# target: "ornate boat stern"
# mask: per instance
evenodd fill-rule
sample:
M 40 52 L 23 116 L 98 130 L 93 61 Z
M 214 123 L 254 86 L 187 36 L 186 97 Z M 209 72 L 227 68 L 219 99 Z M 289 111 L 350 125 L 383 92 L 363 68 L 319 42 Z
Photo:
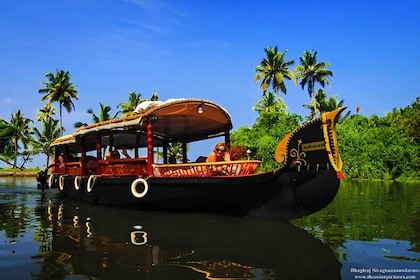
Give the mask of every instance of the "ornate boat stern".
M 249 215 L 259 217 L 282 219 L 291 219 L 306 216 L 316 212 L 326 207 L 334 198 L 337 192 L 342 178 L 342 161 L 339 152 L 336 133 L 336 125 L 338 116 L 346 108 L 339 108 L 339 109 L 326 113 L 315 119 L 304 124 L 294 131 L 287 135 L 278 145 L 275 152 L 275 159 L 282 165 L 278 172 L 277 180 L 272 189 L 269 195 L 267 195 L 263 203 L 259 205 L 250 211 Z
M 336 130 L 336 125 L 338 116 L 346 107 L 342 107 L 330 112 L 324 113 L 319 117 L 302 125 L 302 126 L 285 136 L 278 145 L 275 151 L 275 157 L 276 161 L 282 164 L 281 169 L 292 169 L 312 171 L 317 171 L 321 169 L 334 169 L 339 177 L 342 177 L 342 162 L 339 151 Z

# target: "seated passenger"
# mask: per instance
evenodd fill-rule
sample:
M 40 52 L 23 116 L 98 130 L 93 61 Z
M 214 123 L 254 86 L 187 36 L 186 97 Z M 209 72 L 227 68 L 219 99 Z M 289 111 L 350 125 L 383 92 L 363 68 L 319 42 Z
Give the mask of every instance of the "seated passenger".
M 227 150 L 226 144 L 224 142 L 220 142 L 216 144 L 213 151 L 209 155 L 206 160 L 206 162 L 210 162 L 229 161 L 230 159 L 230 155 L 228 151 Z
M 242 160 L 246 153 L 246 149 L 242 146 L 232 146 L 229 152 L 230 156 L 230 158 L 232 161 L 237 160 Z
M 231 161 L 233 161 L 242 160 L 246 153 L 246 149 L 242 146 L 232 146 L 230 150 L 230 155 Z M 238 164 L 232 163 L 228 168 L 229 174 L 232 175 L 239 175 L 241 172 L 242 168 L 242 164 Z
M 111 150 L 105 154 L 105 159 L 119 159 L 121 158 L 120 153 L 119 151 L 115 149 L 116 150 Z M 128 153 L 125 147 L 122 147 L 121 152 L 126 158 L 131 158 L 131 157 Z
M 120 159 L 120 155 L 118 151 L 117 150 L 114 150 L 107 152 L 105 156 L 105 157 L 107 160 L 112 159 Z
M 86 160 L 86 165 L 85 167 L 89 174 L 96 174 L 97 164 L 96 158 L 92 157 L 87 157 Z

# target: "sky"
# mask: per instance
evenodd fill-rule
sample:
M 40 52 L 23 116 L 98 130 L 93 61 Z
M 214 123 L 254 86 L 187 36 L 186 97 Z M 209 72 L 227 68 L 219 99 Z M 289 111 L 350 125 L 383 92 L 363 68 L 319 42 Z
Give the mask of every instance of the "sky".
M 100 102 L 113 107 L 112 113 L 118 112 L 117 104 L 128 101 L 128 92 L 134 91 L 146 99 L 156 92 L 161 100 L 172 98 L 199 98 L 211 100 L 221 105 L 230 112 L 234 127 L 251 126 L 258 116 L 251 108 L 263 95 L 258 82 L 254 82 L 255 68 L 265 56 L 264 48 L 279 46 L 279 51 L 287 51 L 285 60 L 294 60 L 297 66 L 304 51 L 316 50 L 318 61 L 329 62 L 334 76 L 324 89 L 328 96 L 336 95 L 353 114 L 357 105 L 361 107 L 360 114 L 383 116 L 394 108 L 404 108 L 420 96 L 418 83 L 420 79 L 420 0 L 388 1 L 345 0 L 299 1 L 267 0 L 263 1 L 181 0 L 75 0 L 67 1 L 45 0 L 1 0 L 0 5 L 0 118 L 7 121 L 19 110 L 28 118 L 36 120 L 36 114 L 43 105 L 38 91 L 47 80 L 43 74 L 60 70 L 69 71 L 72 81 L 79 93 L 79 100 L 74 100 L 75 110 L 63 113 L 63 124 L 67 134 L 72 134 L 76 121 L 91 123 L 91 116 L 86 112 L 90 107 L 97 114 Z M 280 93 L 290 112 L 305 115 L 310 112 L 301 105 L 310 103 L 308 92 L 291 81 L 286 81 L 287 94 Z M 36 159 L 31 165 L 41 166 Z M 210 142 L 208 152 L 213 148 Z

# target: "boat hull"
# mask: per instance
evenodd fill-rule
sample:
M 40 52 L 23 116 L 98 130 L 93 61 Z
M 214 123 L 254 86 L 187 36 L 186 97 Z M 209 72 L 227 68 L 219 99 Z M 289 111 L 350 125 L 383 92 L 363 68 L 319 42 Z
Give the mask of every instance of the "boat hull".
M 281 173 L 277 176 L 276 181 L 271 189 L 260 202 L 260 203 L 248 212 L 248 216 L 260 217 L 274 219 L 292 219 L 310 215 L 321 210 L 333 201 L 339 189 L 340 181 L 337 177 L 336 171 L 322 170 L 315 172 L 301 172 L 293 171 Z
M 139 178 L 133 177 L 104 177 L 98 176 L 90 177 L 70 176 L 59 176 L 57 180 L 60 191 L 65 195 L 72 198 L 93 203 L 146 210 L 178 212 L 207 212 L 227 215 L 244 216 L 248 215 L 260 217 L 280 219 L 289 219 L 308 215 L 326 207 L 334 198 L 340 185 L 335 172 L 326 171 L 304 172 L 293 171 L 276 173 L 272 172 L 235 177 L 225 176 L 197 178 L 191 177 L 170 178 L 154 177 L 138 181 L 137 185 L 133 190 L 133 183 Z M 145 180 L 147 187 L 142 184 Z

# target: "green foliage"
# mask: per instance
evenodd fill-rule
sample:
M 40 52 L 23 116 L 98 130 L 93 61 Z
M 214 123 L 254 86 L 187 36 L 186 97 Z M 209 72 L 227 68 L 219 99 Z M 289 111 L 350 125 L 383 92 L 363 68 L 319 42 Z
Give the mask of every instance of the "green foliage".
M 304 118 L 308 120 L 314 119 L 317 113 L 317 112 L 322 113 L 332 111 L 339 108 L 344 106 L 344 100 L 342 100 L 338 101 L 338 96 L 336 95 L 328 97 L 327 93 L 321 88 L 316 93 L 314 98 L 312 98 L 312 104 L 308 104 L 302 105 L 306 108 L 310 110 L 310 114 Z M 344 119 L 348 118 L 350 115 L 350 111 L 348 111 L 345 116 L 341 115 L 340 114 L 338 122 L 340 122 Z
M 112 117 L 109 112 L 113 109 L 111 107 L 105 104 L 100 102 L 99 105 L 99 115 L 95 114 L 92 108 L 89 108 L 86 112 L 92 116 L 92 122 L 95 123 L 106 121 L 117 117 L 119 112 L 115 113 Z M 87 123 L 77 122 L 74 125 L 75 128 L 78 128 L 89 125 Z
M 120 112 L 124 115 L 132 113 L 141 102 L 146 101 L 158 101 L 159 97 L 157 93 L 152 93 L 151 97 L 148 99 L 142 99 L 142 95 L 143 94 L 139 93 L 138 94 L 134 91 L 135 92 L 129 92 L 129 98 L 127 102 L 123 102 L 116 106 L 122 108 L 118 111 Z
M 381 118 L 376 116 L 368 117 L 356 115 L 337 126 L 340 149 L 344 165 L 344 171 L 349 178 L 367 179 L 398 180 L 407 180 L 418 179 L 420 174 L 419 171 L 420 161 L 419 163 L 420 150 L 418 145 L 413 145 L 404 126 L 397 124 L 395 116 L 389 115 Z
M 414 144 L 420 145 L 420 97 L 417 97 L 415 101 L 409 106 L 403 109 L 399 110 L 394 110 L 394 113 L 397 112 L 395 116 L 394 116 L 396 124 L 405 128 L 403 131 L 410 141 Z
M 261 99 L 253 106 L 253 110 L 258 112 L 260 113 L 263 111 L 269 112 L 280 111 L 287 111 L 287 107 L 284 102 L 283 99 L 277 96 L 272 92 L 264 93 Z
M 46 168 L 49 164 L 49 160 L 52 154 L 52 149 L 50 145 L 56 138 L 60 136 L 59 121 L 52 118 L 46 118 L 41 121 L 41 131 L 37 128 L 33 128 L 34 134 L 36 139 L 33 144 L 34 149 L 41 152 L 46 155 Z
M 0 160 L 7 163 L 8 165 L 12 166 L 11 162 L 13 161 L 14 157 L 14 146 L 12 142 L 10 140 L 10 142 L 3 146 L 1 151 L 0 152 Z
M 18 157 L 23 156 L 23 165 L 19 168 L 22 168 L 27 160 L 30 159 L 30 154 L 26 151 L 33 139 L 31 130 L 29 124 L 34 122 L 30 119 L 26 118 L 22 112 L 19 109 L 16 113 L 11 115 L 10 123 L 1 119 L 2 133 L 2 140 L 4 144 L 2 149 L 3 153 L 0 155 L 2 160 L 15 167 L 18 167 L 17 164 Z M 10 150 L 13 146 L 13 163 L 9 162 L 11 155 Z M 20 153 L 20 143 L 22 143 L 25 150 L 23 153 Z
M 254 159 L 261 160 L 262 164 L 260 168 L 263 170 L 270 170 L 279 168 L 281 166 L 274 159 L 274 151 L 281 139 L 288 133 L 299 126 L 302 119 L 302 117 L 298 115 L 280 111 L 271 112 L 261 111 L 256 123 L 250 128 L 246 127 L 242 127 L 234 131 L 231 135 L 231 139 L 232 145 L 242 145 L 251 151 L 251 158 Z
M 134 90 L 134 92 L 129 92 L 129 98 L 127 102 L 123 102 L 116 106 L 121 108 L 119 112 L 120 112 L 123 114 L 125 114 L 132 113 L 135 109 L 138 104 L 142 102 L 142 97 L 141 99 L 142 94 L 140 93 L 137 94 Z

